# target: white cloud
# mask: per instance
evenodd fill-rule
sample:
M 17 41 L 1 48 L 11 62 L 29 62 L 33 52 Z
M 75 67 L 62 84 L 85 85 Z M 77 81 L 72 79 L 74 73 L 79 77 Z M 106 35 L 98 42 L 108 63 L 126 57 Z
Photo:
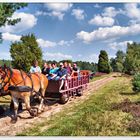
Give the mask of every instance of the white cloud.
M 49 47 L 62 46 L 69 46 L 75 42 L 72 40 L 68 41 L 62 40 L 58 42 L 48 41 L 50 40 L 45 40 L 41 38 L 40 38 L 38 39 L 37 40 L 37 41 L 40 47 L 41 46 L 43 48 Z M 21 36 L 19 35 L 13 34 L 6 32 L 7 33 L 2 33 L 2 37 L 4 41 L 12 41 L 12 42 L 16 41 L 20 41 Z
M 62 41 L 58 42 L 58 45 L 62 46 L 67 45 L 69 45 L 67 41 L 61 40 Z
M 57 45 L 56 42 L 52 42 L 47 40 L 44 40 L 40 38 L 41 39 L 37 39 L 37 41 L 39 45 L 40 46 L 44 48 L 47 47 L 55 47 Z
M 125 14 L 129 17 L 134 19 L 134 18 L 138 19 L 136 18 L 140 18 L 140 8 L 138 8 L 138 4 L 134 3 L 130 3 L 132 4 L 126 4 L 124 5 L 125 9 Z
M 64 54 L 59 52 L 57 53 L 51 53 L 47 52 L 43 54 L 44 58 L 47 60 L 57 60 L 58 61 L 66 59 L 72 59 L 72 56 L 70 55 Z
M 39 11 L 38 10 L 35 14 L 35 16 L 42 16 L 40 15 L 46 16 L 47 14 L 47 12 Z
M 114 17 L 118 14 L 124 13 L 122 12 L 124 11 L 120 9 L 118 10 L 117 10 L 113 7 L 107 7 L 104 9 L 104 13 L 103 11 L 102 16 L 113 17 Z
M 72 6 L 72 4 L 68 3 L 47 3 L 46 5 L 45 3 L 45 8 L 46 6 L 49 10 L 63 12 L 69 10 Z
M 53 11 L 47 15 L 51 16 L 56 17 L 60 20 L 63 20 L 63 18 L 65 14 L 61 12 L 57 11 Z
M 94 18 L 93 18 L 89 21 L 89 25 L 90 24 L 101 26 L 112 26 L 114 23 L 115 22 L 113 18 L 109 17 L 103 17 L 99 15 L 95 15 Z
M 84 41 L 85 43 L 89 43 L 95 40 L 106 40 L 116 38 L 118 37 L 119 38 L 123 36 L 134 35 L 140 34 L 140 24 L 134 24 L 136 25 L 125 26 L 127 27 L 120 26 L 116 26 L 108 27 L 100 28 L 96 30 L 94 30 L 91 32 L 81 31 L 76 34 L 77 38 Z
M 109 47 L 114 50 L 125 50 L 127 46 L 127 42 L 128 43 L 132 44 L 134 42 L 130 40 L 128 41 L 118 42 L 114 42 L 109 44 Z
M 12 42 L 16 41 L 19 41 L 21 37 L 21 36 L 8 33 L 7 31 L 6 33 L 2 33 L 2 36 L 3 40 L 8 41 L 14 41 Z
M 38 45 L 44 48 L 45 47 L 49 47 L 62 46 L 69 46 L 75 42 L 72 40 L 68 41 L 62 40 L 58 42 L 53 42 L 48 40 L 44 40 L 40 38 L 41 39 L 37 39 L 37 42 L 40 44 Z
M 43 5 L 50 10 L 50 12 L 46 14 L 50 16 L 56 17 L 60 20 L 63 20 L 63 18 L 65 14 L 65 12 L 67 12 L 72 6 L 72 4 L 68 3 L 48 3 Z
M 76 19 L 79 20 L 83 20 L 85 18 L 85 14 L 84 10 L 80 9 L 73 9 L 72 11 L 72 15 L 75 16 Z
M 130 4 L 125 4 L 124 7 L 124 14 L 126 15 L 131 19 L 129 23 L 132 24 L 140 23 L 140 8 L 138 6 L 140 5 L 136 3 L 132 3 Z
M 14 26 L 8 25 L 4 26 L 0 28 L 0 31 L 5 32 L 9 32 L 14 33 L 17 32 L 15 33 L 20 32 L 21 32 L 34 27 L 37 23 L 37 19 L 34 15 L 27 13 L 21 12 L 19 13 L 15 12 L 12 17 L 11 19 L 21 18 L 21 21 Z
M 49 16 L 56 17 L 60 20 L 63 20 L 63 18 L 65 14 L 61 12 L 57 11 L 48 12 L 42 11 L 38 11 L 34 14 L 37 16 Z
M 102 7 L 98 4 L 96 4 L 95 3 L 94 8 L 100 8 Z

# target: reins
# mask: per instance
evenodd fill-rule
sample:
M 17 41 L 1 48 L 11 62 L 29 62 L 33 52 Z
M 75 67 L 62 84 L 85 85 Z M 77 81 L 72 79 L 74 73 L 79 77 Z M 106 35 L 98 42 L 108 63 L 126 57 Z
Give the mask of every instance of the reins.
M 8 83 L 9 85 L 9 86 L 18 87 L 20 86 L 17 86 L 23 82 L 25 87 L 26 85 L 26 83 L 25 82 L 27 77 L 29 77 L 31 81 L 31 87 L 32 85 L 30 92 L 31 90 L 31 95 L 33 92 L 37 93 L 39 93 L 34 90 L 34 86 L 32 78 L 31 73 L 26 73 L 21 70 L 20 69 L 20 74 L 22 78 L 22 80 L 21 81 L 17 83 L 13 80 L 12 79 L 13 73 L 12 69 L 8 67 L 9 68 L 2 68 L 2 70 L 3 70 L 5 74 L 4 78 L 2 78 L 2 82 L 1 83 L 2 87 L 1 89 L 5 89 L 4 88 Z M 41 80 L 39 75 L 35 73 L 32 73 L 38 77 L 40 84 L 40 90 L 41 88 Z M 6 71 L 6 69 L 10 71 L 10 76 L 8 75 L 8 71 Z M 5 82 L 5 78 L 8 77 L 8 81 Z M 10 85 L 10 81 L 11 79 L 11 82 L 15 85 Z M 24 72 L 26 76 L 23 75 Z M 4 85 L 2 85 L 3 84 L 4 82 Z

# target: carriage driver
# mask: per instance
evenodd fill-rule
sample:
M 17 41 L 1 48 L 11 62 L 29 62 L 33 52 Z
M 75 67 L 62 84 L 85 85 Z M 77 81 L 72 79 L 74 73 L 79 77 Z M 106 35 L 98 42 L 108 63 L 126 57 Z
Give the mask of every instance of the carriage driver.
M 30 71 L 30 73 L 34 73 L 38 72 L 41 73 L 41 69 L 38 65 L 38 62 L 39 61 L 35 60 L 34 59 L 33 66 L 31 66 Z

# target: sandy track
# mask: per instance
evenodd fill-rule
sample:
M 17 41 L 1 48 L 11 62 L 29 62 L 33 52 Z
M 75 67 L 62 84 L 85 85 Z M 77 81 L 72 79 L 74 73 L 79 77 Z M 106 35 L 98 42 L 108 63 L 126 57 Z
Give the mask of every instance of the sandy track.
M 19 113 L 22 118 L 18 118 L 18 120 L 16 124 L 11 124 L 10 122 L 11 118 L 10 117 L 8 113 L 8 115 L 3 117 L 4 118 L 0 118 L 0 127 L 1 125 L 0 131 L 0 135 L 3 136 L 13 136 L 25 130 L 30 127 L 31 127 L 35 124 L 43 121 L 45 117 L 46 118 L 52 118 L 50 117 L 58 112 L 59 112 L 65 108 L 67 108 L 73 106 L 74 104 L 78 104 L 82 102 L 83 102 L 88 99 L 90 95 L 95 91 L 109 82 L 115 79 L 113 76 L 112 74 L 110 77 L 108 77 L 92 82 L 88 84 L 88 88 L 84 91 L 84 95 L 80 97 L 76 97 L 76 99 L 72 98 L 64 105 L 61 105 L 57 103 L 53 104 L 49 110 L 48 111 L 48 107 L 46 107 L 46 111 L 41 114 L 37 117 L 33 118 L 30 118 L 30 116 L 28 112 L 26 110 L 20 113 Z M 91 92 L 92 90 L 93 92 Z

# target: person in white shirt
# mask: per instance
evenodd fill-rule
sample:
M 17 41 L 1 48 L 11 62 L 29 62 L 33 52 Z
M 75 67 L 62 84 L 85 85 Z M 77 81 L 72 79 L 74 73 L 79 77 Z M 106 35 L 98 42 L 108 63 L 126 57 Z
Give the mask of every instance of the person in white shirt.
M 33 63 L 33 66 L 31 66 L 30 71 L 30 73 L 37 73 L 35 72 L 41 73 L 41 69 L 38 65 L 38 61 L 36 59 Z

